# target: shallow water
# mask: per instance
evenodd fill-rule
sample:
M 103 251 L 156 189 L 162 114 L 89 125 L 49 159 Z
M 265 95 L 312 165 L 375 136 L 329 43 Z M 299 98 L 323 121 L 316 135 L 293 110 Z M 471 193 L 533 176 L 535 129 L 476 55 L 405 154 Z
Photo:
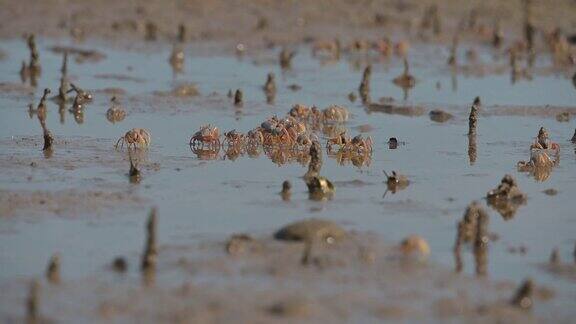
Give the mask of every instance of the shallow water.
M 576 92 L 570 80 L 558 74 L 535 75 L 534 80 L 512 84 L 507 73 L 481 77 L 456 75 L 457 86 L 453 87 L 453 76 L 449 69 L 439 68 L 445 61 L 445 49 L 422 45 L 410 59 L 413 63 L 411 70 L 419 81 L 409 94 L 409 103 L 423 105 L 427 109 L 442 107 L 453 113 L 456 118 L 442 125 L 431 121 L 426 114 L 415 118 L 367 112 L 358 101 L 350 103 L 347 98 L 348 92 L 356 92 L 362 71 L 345 60 L 324 66 L 311 57 L 307 48 L 300 48 L 290 71 L 283 73 L 275 63 L 276 51 L 265 52 L 257 57 L 187 56 L 184 74 L 174 75 L 168 63 L 169 49 L 146 47 L 137 51 L 103 50 L 108 57 L 101 62 L 78 64 L 70 60 L 69 73 L 81 87 L 91 90 L 118 87 L 128 91 L 120 100 L 129 113 L 124 121 L 114 124 L 105 120 L 110 95 L 95 92 L 95 100 L 85 108 L 84 124 L 77 124 L 69 112 L 61 124 L 57 106 L 49 101 L 47 124 L 57 139 L 98 140 L 99 148 L 110 148 L 100 153 L 116 163 L 103 164 L 89 163 L 70 171 L 46 168 L 14 171 L 10 169 L 0 171 L 0 190 L 56 190 L 63 189 L 128 191 L 148 199 L 146 206 L 158 206 L 160 213 L 160 243 L 178 244 L 213 236 L 245 231 L 267 233 L 288 222 L 312 216 L 333 219 L 351 229 L 374 231 L 392 243 L 411 233 L 420 234 L 431 243 L 433 261 L 450 268 L 454 266 L 452 254 L 456 224 L 471 200 L 482 200 L 488 190 L 496 187 L 504 174 L 511 173 L 528 196 L 528 204 L 520 207 L 514 218 L 506 221 L 491 207 L 489 231 L 499 234 L 499 240 L 490 244 L 488 273 L 490 278 L 518 280 L 529 276 L 560 291 L 571 293 L 569 280 L 556 277 L 542 270 L 538 264 L 546 262 L 553 247 L 560 247 L 562 260 L 571 260 L 576 230 L 573 195 L 576 190 L 576 147 L 568 141 L 574 131 L 574 122 L 560 123 L 553 118 L 533 117 L 487 116 L 493 105 L 571 107 L 576 100 Z M 284 116 L 295 102 L 323 107 L 339 103 L 349 108 L 353 118 L 346 124 L 350 135 L 357 135 L 356 126 L 368 124 L 374 128 L 368 133 L 376 142 L 370 165 L 358 168 L 351 165 L 341 166 L 325 155 L 322 174 L 337 184 L 336 194 L 330 202 L 310 202 L 302 176 L 307 168 L 298 164 L 276 165 L 262 154 L 257 158 L 241 157 L 236 160 L 199 161 L 188 146 L 189 137 L 203 124 L 212 123 L 224 131 L 235 129 L 246 132 L 271 115 Z M 60 252 L 63 260 L 63 277 L 80 278 L 99 271 L 116 255 L 138 255 L 143 242 L 142 227 L 148 210 L 144 209 L 60 217 L 52 215 L 0 217 L 0 280 L 40 275 L 51 253 Z M 0 94 L 0 159 L 5 160 L 13 154 L 44 163 L 41 147 L 20 146 L 10 139 L 42 135 L 38 121 L 27 114 L 27 103 L 37 104 L 41 89 L 49 86 L 56 93 L 61 57 L 45 49 L 54 44 L 40 43 L 43 72 L 34 98 L 8 91 Z M 115 151 L 112 146 L 122 134 L 133 127 L 149 128 L 154 139 L 146 160 L 161 164 L 158 171 L 144 171 L 142 183 L 136 185 L 128 183 L 125 153 Z M 516 161 L 528 159 L 528 148 L 541 125 L 547 128 L 552 139 L 561 145 L 561 161 L 548 180 L 541 182 L 515 170 Z M 405 94 L 390 81 L 403 70 L 400 61 L 392 58 L 389 62 L 373 62 L 372 100 L 388 95 L 401 103 Z M 0 44 L 8 57 L 0 62 L 0 82 L 19 82 L 18 70 L 21 59 L 27 56 L 24 42 L 8 41 Z M 477 161 L 470 166 L 468 154 L 467 120 L 470 104 L 475 96 L 481 96 L 484 107 L 478 124 Z M 169 91 L 174 84 L 185 81 L 196 83 L 202 96 L 189 99 L 162 99 L 153 95 L 154 90 Z M 395 194 L 387 193 L 382 170 L 397 170 L 407 175 L 412 183 L 408 188 Z M 267 105 L 261 88 L 268 72 L 275 72 L 279 90 L 274 105 Z M 91 157 L 89 148 L 76 152 L 60 150 L 56 144 L 53 161 Z M 235 108 L 226 96 L 228 89 L 244 90 L 245 103 L 241 109 Z M 293 191 L 291 202 L 283 202 L 278 194 L 282 181 L 292 181 Z M 128 75 L 144 80 L 140 82 L 103 79 L 94 76 L 109 73 Z M 391 136 L 407 143 L 389 151 L 386 143 Z M 507 247 L 526 245 L 527 255 L 510 254 Z M 466 255 L 466 272 L 473 273 L 472 257 Z M 549 188 L 558 189 L 558 196 L 548 196 L 541 192 Z M 294 82 L 303 88 L 295 93 L 286 88 Z M 546 59 L 538 59 L 536 67 L 549 65 Z M 489 64 L 491 56 L 480 55 Z

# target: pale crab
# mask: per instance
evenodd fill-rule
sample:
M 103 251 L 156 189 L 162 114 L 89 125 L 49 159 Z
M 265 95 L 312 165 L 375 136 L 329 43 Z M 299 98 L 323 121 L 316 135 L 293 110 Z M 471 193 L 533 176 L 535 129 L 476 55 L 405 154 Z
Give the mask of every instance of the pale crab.
M 346 122 L 348 119 L 349 115 L 348 110 L 344 107 L 339 106 L 335 105 L 331 105 L 322 111 L 322 118 L 324 122 Z
M 365 138 L 360 134 L 353 138 L 340 149 L 343 151 L 354 151 L 358 153 L 364 154 L 368 154 L 372 152 L 372 148 L 373 144 L 372 138 L 369 136 Z
M 310 108 L 302 104 L 295 104 L 291 109 L 289 113 L 290 116 L 303 120 L 307 119 L 310 113 Z
M 238 132 L 235 129 L 228 132 L 224 133 L 225 140 L 227 145 L 230 147 L 234 147 L 241 146 L 243 145 L 245 141 L 246 135 L 243 134 Z
M 211 147 L 220 146 L 220 132 L 218 128 L 209 124 L 200 127 L 200 130 L 195 133 L 191 138 L 189 142 L 190 146 L 207 146 Z
M 132 147 L 136 148 L 139 147 L 144 148 L 149 146 L 151 142 L 151 136 L 149 131 L 145 129 L 141 128 L 134 128 L 125 133 L 125 135 L 119 138 L 115 146 L 117 149 L 119 144 L 123 147 L 125 142 L 129 148 Z
M 346 131 L 341 132 L 341 133 L 334 137 L 329 138 L 327 141 L 326 148 L 330 151 L 332 150 L 332 146 L 336 145 L 340 147 L 340 148 L 344 146 L 350 142 L 351 141 L 350 137 L 346 134 Z

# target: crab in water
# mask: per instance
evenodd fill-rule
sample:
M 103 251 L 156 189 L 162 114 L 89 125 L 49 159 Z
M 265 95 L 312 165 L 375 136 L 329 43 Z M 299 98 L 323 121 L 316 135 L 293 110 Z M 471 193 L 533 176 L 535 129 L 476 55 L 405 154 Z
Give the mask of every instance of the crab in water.
M 132 147 L 136 148 L 139 147 L 144 148 L 149 146 L 151 141 L 151 136 L 149 131 L 145 129 L 141 128 L 134 128 L 125 133 L 125 135 L 119 138 L 115 146 L 117 149 L 119 144 L 123 147 L 125 142 L 129 148 Z
M 291 109 L 289 113 L 289 115 L 295 118 L 302 120 L 306 120 L 310 114 L 310 108 L 302 104 L 295 104 Z
M 191 138 L 189 144 L 192 146 L 207 146 L 211 147 L 220 146 L 220 132 L 218 128 L 209 124 L 201 126 L 200 130 L 195 133 Z
M 297 136 L 296 143 L 297 149 L 302 150 L 308 150 L 312 144 L 312 143 L 315 139 L 317 141 L 318 139 L 316 135 L 312 133 L 308 134 L 309 133 L 304 133 Z
M 336 145 L 340 147 L 341 148 L 347 144 L 351 141 L 350 137 L 346 134 L 346 131 L 342 132 L 336 136 L 328 139 L 326 146 L 329 152 L 330 151 L 332 150 L 332 146 Z
M 373 144 L 372 138 L 369 136 L 365 138 L 360 134 L 353 138 L 340 149 L 343 151 L 348 151 L 360 153 L 364 154 L 368 154 L 372 152 L 372 148 Z
M 326 122 L 345 122 L 348 120 L 349 114 L 347 109 L 343 107 L 335 105 L 331 105 L 322 111 L 323 117 L 323 121 Z
M 244 134 L 237 132 L 235 129 L 228 132 L 224 133 L 225 140 L 227 145 L 230 147 L 234 147 L 241 146 L 244 144 L 246 136 Z

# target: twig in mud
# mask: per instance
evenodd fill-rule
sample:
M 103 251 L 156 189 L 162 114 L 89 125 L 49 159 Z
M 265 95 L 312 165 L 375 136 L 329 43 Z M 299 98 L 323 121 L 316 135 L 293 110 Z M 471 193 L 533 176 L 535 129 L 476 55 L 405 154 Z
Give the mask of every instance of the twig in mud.
M 449 58 L 447 62 L 449 66 L 456 67 L 457 65 L 457 47 L 458 49 L 459 39 L 458 34 L 455 34 L 453 37 L 452 44 L 450 48 L 450 54 Z
M 468 153 L 469 161 L 470 165 L 474 165 L 477 159 L 477 150 L 476 133 L 472 133 L 474 134 L 468 134 Z
M 534 41 L 535 37 L 536 29 L 532 22 L 531 5 L 531 0 L 524 0 L 523 3 L 524 19 L 523 26 L 524 36 L 528 52 L 532 53 L 534 50 Z
M 314 140 L 311 145 L 309 150 L 310 160 L 308 170 L 304 177 L 306 180 L 319 175 L 322 165 L 322 149 L 318 141 Z
M 48 129 L 46 125 L 46 98 L 50 91 L 47 87 L 44 91 L 44 94 L 36 110 L 43 132 L 43 136 L 44 142 L 43 151 L 51 151 L 54 140 L 54 137 Z
M 549 260 L 549 264 L 553 266 L 555 266 L 559 265 L 561 261 L 560 258 L 559 250 L 556 246 L 552 251 Z
M 471 111 L 469 117 L 469 130 L 468 134 L 476 134 L 476 130 L 479 110 L 481 106 L 481 102 L 479 97 L 476 97 L 471 108 Z
M 522 309 L 529 309 L 533 306 L 533 302 L 532 297 L 533 299 L 534 284 L 531 279 L 526 279 L 521 285 L 518 289 L 513 297 L 510 302 L 511 305 L 518 307 Z
M 46 271 L 46 278 L 50 283 L 55 284 L 59 284 L 61 280 L 60 269 L 60 258 L 59 254 L 55 254 L 50 258 Z
M 184 68 L 185 56 L 182 46 L 179 44 L 174 44 L 173 47 L 171 55 L 169 59 L 169 62 L 172 68 L 174 73 L 178 73 L 182 72 Z
M 282 195 L 282 200 L 286 201 L 290 200 L 291 192 L 291 187 L 292 187 L 291 183 L 287 180 L 283 182 L 282 186 L 281 197 Z
M 274 73 L 268 73 L 266 82 L 263 88 L 264 91 L 267 99 L 267 103 L 271 104 L 274 100 L 276 94 L 276 90 L 275 77 Z
M 234 105 L 237 106 L 242 106 L 243 104 L 243 94 L 241 90 L 239 89 L 238 88 L 235 92 L 234 97 Z
M 178 34 L 177 38 L 178 42 L 183 43 L 186 41 L 186 27 L 185 25 L 181 23 L 178 28 Z
M 39 311 L 40 313 L 39 307 L 40 299 L 39 301 L 40 288 L 40 284 L 38 280 L 34 278 L 30 284 L 26 303 L 27 315 L 27 319 L 28 323 L 35 323 L 40 319 Z
M 306 239 L 304 242 L 304 248 L 303 253 L 301 259 L 301 265 L 305 266 L 309 265 L 312 261 L 312 257 L 313 241 L 312 239 Z
M 128 151 L 130 166 L 129 174 L 130 182 L 135 183 L 136 183 L 140 182 L 141 178 L 141 173 L 138 167 L 138 166 L 137 162 L 135 162 L 132 156 L 131 150 L 129 149 Z
M 476 274 L 479 276 L 485 276 L 487 272 L 488 245 L 489 239 L 488 227 L 489 217 L 485 210 L 482 208 L 478 208 L 478 216 L 476 228 L 476 232 L 474 244 L 474 255 L 476 266 Z
M 68 51 L 65 50 L 63 54 L 63 59 L 62 63 L 61 72 L 62 76 L 66 76 L 67 75 L 68 59 Z
M 292 60 L 296 54 L 296 52 L 294 51 L 289 51 L 288 49 L 284 48 L 280 51 L 279 58 L 279 63 L 283 71 L 291 68 L 291 64 Z
M 36 75 L 40 73 L 41 69 L 39 58 L 39 54 L 36 45 L 35 40 L 35 36 L 32 34 L 28 36 L 27 40 L 27 44 L 30 51 L 30 61 L 28 67 L 28 72 L 32 75 Z
M 145 35 L 145 40 L 148 41 L 153 41 L 157 40 L 157 36 L 158 28 L 156 24 L 152 22 L 148 21 L 146 24 L 145 29 L 146 30 Z
M 453 250 L 455 261 L 455 271 L 459 273 L 463 270 L 463 263 L 461 251 L 462 250 L 462 246 L 465 242 L 465 234 L 466 228 L 465 230 L 466 223 L 465 225 L 464 220 L 459 221 L 457 227 L 457 232 L 455 244 Z
M 142 256 L 141 263 L 141 271 L 144 277 L 144 281 L 148 284 L 153 282 L 156 268 L 158 251 L 157 250 L 157 239 L 156 235 L 157 231 L 157 208 L 152 208 L 149 218 L 146 225 L 146 231 L 147 235 L 144 252 Z
M 494 25 L 494 27 L 492 35 L 492 43 L 493 47 L 497 49 L 501 47 L 502 45 L 504 36 L 502 31 L 500 25 L 499 21 L 496 21 Z
M 370 85 L 371 69 L 371 65 L 367 65 L 369 66 L 366 66 L 363 73 L 362 80 L 359 87 L 359 93 L 362 100 L 363 104 L 369 104 L 370 102 L 369 91 L 370 93 Z

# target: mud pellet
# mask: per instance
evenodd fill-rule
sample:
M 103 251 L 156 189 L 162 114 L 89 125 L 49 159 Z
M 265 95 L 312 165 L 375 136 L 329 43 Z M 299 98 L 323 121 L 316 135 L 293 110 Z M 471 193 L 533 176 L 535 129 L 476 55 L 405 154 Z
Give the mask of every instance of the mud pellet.
M 398 141 L 397 138 L 393 137 L 390 137 L 388 143 L 389 149 L 397 149 L 398 145 Z
M 120 256 L 119 256 L 115 258 L 112 263 L 112 269 L 117 272 L 119 273 L 123 273 L 127 271 L 128 267 L 128 264 L 125 258 Z
M 60 270 L 60 257 L 58 254 L 54 254 L 50 259 L 46 270 L 46 278 L 49 282 L 53 284 L 57 284 L 60 283 L 61 279 Z
M 26 303 L 27 315 L 27 319 L 29 323 L 36 323 L 40 317 L 39 315 L 40 311 L 39 306 L 40 302 L 39 298 L 40 290 L 40 284 L 38 280 L 34 278 L 30 284 Z
M 143 272 L 152 271 L 155 269 L 157 256 L 157 239 L 156 235 L 157 231 L 157 209 L 153 208 L 150 213 L 146 226 L 146 233 L 147 237 L 141 263 L 141 269 Z

